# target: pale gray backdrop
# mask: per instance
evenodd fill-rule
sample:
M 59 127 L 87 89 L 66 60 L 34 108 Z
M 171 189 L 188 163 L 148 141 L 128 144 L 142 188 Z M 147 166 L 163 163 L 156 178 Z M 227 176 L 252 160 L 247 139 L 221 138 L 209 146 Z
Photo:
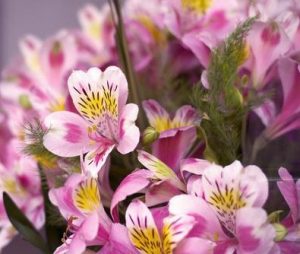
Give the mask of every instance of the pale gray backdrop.
M 64 27 L 69 28 L 78 26 L 77 15 L 77 10 L 87 3 L 92 3 L 99 6 L 106 1 L 104 0 L 91 0 L 87 1 L 81 0 L 0 0 L 0 70 L 8 63 L 10 59 L 18 53 L 18 40 L 28 33 L 35 34 L 41 38 L 45 38 Z M 3 251 L 3 254 L 38 254 L 41 252 L 32 247 L 18 237 Z

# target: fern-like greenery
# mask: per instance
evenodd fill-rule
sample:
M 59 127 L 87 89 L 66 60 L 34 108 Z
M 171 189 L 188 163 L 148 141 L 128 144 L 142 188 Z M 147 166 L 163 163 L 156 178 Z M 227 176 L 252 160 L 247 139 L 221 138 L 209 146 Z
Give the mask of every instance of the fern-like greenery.
M 207 159 L 214 161 L 222 165 L 227 165 L 236 159 L 240 159 L 241 155 L 241 140 L 243 119 L 248 108 L 245 104 L 239 90 L 235 84 L 237 79 L 237 74 L 239 67 L 247 57 L 245 38 L 256 18 L 250 18 L 238 26 L 234 32 L 217 48 L 212 52 L 211 61 L 207 70 L 207 79 L 210 86 L 208 90 L 201 86 L 197 86 L 192 96 L 193 103 L 202 115 L 202 121 L 199 129 L 200 133 L 206 142 L 206 148 L 205 155 Z

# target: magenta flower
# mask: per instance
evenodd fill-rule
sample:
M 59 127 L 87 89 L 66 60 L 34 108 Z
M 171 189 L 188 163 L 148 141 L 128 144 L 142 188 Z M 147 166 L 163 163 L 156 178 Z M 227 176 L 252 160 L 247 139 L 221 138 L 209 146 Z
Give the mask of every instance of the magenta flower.
M 274 139 L 286 133 L 295 129 L 299 128 L 300 124 L 299 118 L 300 112 L 300 108 L 298 99 L 298 95 L 300 94 L 299 84 L 300 80 L 300 66 L 298 62 L 289 58 L 282 58 L 279 63 L 279 73 L 282 84 L 283 92 L 283 105 L 278 116 L 274 117 L 265 131 L 266 137 L 270 139 Z
M 59 156 L 68 157 L 83 155 L 83 162 L 86 170 L 95 177 L 105 162 L 107 157 L 115 147 L 122 155 L 133 151 L 139 141 L 139 130 L 134 123 L 137 117 L 138 111 L 137 105 L 133 104 L 126 104 L 128 94 L 127 81 L 122 71 L 117 67 L 110 66 L 103 72 L 97 68 L 90 68 L 88 72 L 76 71 L 71 74 L 68 81 L 69 90 L 74 104 L 80 115 L 71 112 L 63 111 L 50 114 L 45 120 L 45 125 L 49 128 L 49 132 L 44 136 L 44 145 L 50 151 Z
M 290 209 L 288 216 L 281 222 L 287 229 L 287 234 L 282 241 L 279 242 L 278 245 L 282 252 L 283 253 L 296 253 L 300 252 L 300 245 L 299 243 L 300 239 L 299 235 L 300 203 L 300 181 L 298 180 L 295 182 L 293 178 L 285 168 L 280 168 L 278 172 L 280 176 L 281 180 L 277 182 L 278 187 L 280 191 L 288 205 Z
M 150 126 L 154 128 L 159 134 L 159 139 L 152 144 L 152 154 L 165 163 L 177 173 L 179 170 L 179 163 L 188 153 L 196 139 L 196 125 L 200 124 L 200 119 L 195 109 L 188 105 L 183 106 L 177 110 L 173 119 L 171 119 L 169 113 L 154 100 L 147 100 L 143 102 L 143 107 L 146 113 Z M 168 148 L 172 147 L 172 149 Z

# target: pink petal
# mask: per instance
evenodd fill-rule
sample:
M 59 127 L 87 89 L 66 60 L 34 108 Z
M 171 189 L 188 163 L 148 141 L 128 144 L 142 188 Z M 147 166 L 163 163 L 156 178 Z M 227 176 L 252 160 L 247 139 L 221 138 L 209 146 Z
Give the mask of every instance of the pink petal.
M 171 168 L 178 174 L 179 172 L 179 167 L 181 160 L 185 158 L 187 154 L 190 150 L 196 138 L 196 129 L 193 127 L 188 127 L 184 129 L 172 130 L 168 130 L 161 133 L 160 138 L 152 144 L 152 152 L 154 156 L 155 156 L 166 164 Z M 172 149 L 168 148 L 172 147 Z M 164 135 L 169 134 L 171 135 Z
M 83 169 L 81 170 L 86 173 L 93 177 L 97 177 L 99 172 L 102 168 L 107 160 L 108 157 L 111 152 L 114 148 L 115 146 L 110 144 L 100 143 L 99 143 L 96 149 L 92 150 L 85 155 L 81 157 L 82 165 Z
M 215 244 L 213 241 L 211 241 L 199 238 L 193 237 L 191 238 L 187 238 L 180 242 L 176 248 L 175 250 L 175 254 L 202 254 L 213 253 L 213 251 Z
M 152 215 L 150 211 L 145 204 L 138 200 L 133 200 L 130 204 L 127 209 L 125 217 L 126 217 L 126 225 L 129 231 L 129 237 L 133 245 L 138 249 L 144 248 L 145 254 L 152 250 L 154 254 L 155 253 L 161 250 L 161 239 Z
M 277 24 L 275 23 L 266 24 L 261 22 L 258 22 L 253 25 L 252 29 L 249 33 L 248 40 L 251 46 L 255 61 L 254 69 L 253 73 L 254 77 L 254 83 L 260 86 L 265 77 L 266 73 L 269 68 L 279 57 L 287 52 L 291 44 L 287 36 Z
M 119 254 L 137 254 L 138 252 L 131 243 L 128 235 L 128 231 L 126 227 L 120 224 L 116 223 L 113 223 L 111 229 L 109 239 L 107 243 L 103 246 L 98 254 L 110 254 L 114 253 Z
M 129 196 L 136 193 L 140 192 L 150 184 L 150 180 L 149 180 L 152 174 L 147 170 L 137 170 L 129 175 L 125 178 L 124 178 L 116 190 L 112 199 L 111 203 L 111 207 L 110 211 L 114 221 L 118 221 L 119 219 L 117 205 L 124 200 Z
M 43 143 L 46 148 L 53 153 L 59 156 L 64 157 L 70 157 L 77 156 L 84 152 L 88 150 L 89 139 L 87 133 L 87 123 L 77 114 L 65 111 L 61 111 L 52 113 L 46 117 L 45 121 L 45 125 L 49 130 L 44 137 Z
M 125 105 L 121 114 L 119 125 L 119 139 L 117 147 L 117 150 L 122 154 L 126 154 L 133 151 L 136 147 L 139 142 L 140 134 L 139 128 L 135 125 L 135 122 L 137 118 L 138 114 L 138 106 L 134 104 L 129 104 Z
M 281 179 L 281 180 L 277 182 L 277 185 L 281 193 L 288 205 L 290 209 L 294 224 L 295 223 L 296 223 L 299 217 L 299 205 L 297 192 L 295 183 L 293 177 L 289 174 L 288 170 L 284 168 L 280 168 L 278 172 Z
M 213 240 L 217 234 L 220 240 L 227 239 L 222 229 L 218 219 L 215 213 L 203 199 L 189 195 L 179 195 L 172 198 L 169 202 L 169 210 L 170 214 L 177 215 L 190 215 L 195 217 L 197 223 L 193 231 L 193 235 L 200 237 L 204 237 Z
M 168 129 L 170 125 L 170 118 L 168 113 L 165 109 L 161 107 L 159 103 L 154 100 L 150 99 L 152 100 L 147 100 L 143 101 L 143 108 L 145 112 L 148 119 L 150 125 L 158 131 L 160 132 L 161 131 Z
M 256 254 L 267 253 L 273 248 L 274 244 L 275 231 L 273 227 L 267 221 L 267 214 L 263 209 L 259 208 L 254 208 L 246 207 L 239 210 L 236 215 L 236 236 L 238 240 L 239 244 L 237 250 L 238 253 L 247 253 Z

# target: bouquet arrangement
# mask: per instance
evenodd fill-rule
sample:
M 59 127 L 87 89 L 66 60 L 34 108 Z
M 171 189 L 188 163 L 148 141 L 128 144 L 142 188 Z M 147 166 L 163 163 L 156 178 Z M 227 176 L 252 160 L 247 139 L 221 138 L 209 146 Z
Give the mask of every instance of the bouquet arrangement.
M 88 4 L 79 13 L 80 29 L 63 30 L 43 41 L 30 34 L 20 41 L 20 56 L 3 70 L 0 88 L 0 172 L 0 249 L 8 244 L 15 235 L 19 234 L 43 253 L 70 254 L 93 253 L 127 254 L 142 253 L 146 254 L 171 253 L 187 254 L 226 253 L 251 254 L 300 253 L 300 210 L 299 181 L 294 180 L 300 169 L 297 159 L 297 137 L 300 125 L 300 2 L 296 0 L 226 0 L 154 0 L 148 1 L 128 0 L 121 6 L 118 0 L 111 0 L 100 9 Z M 38 232 L 42 228 L 45 232 L 45 237 Z

